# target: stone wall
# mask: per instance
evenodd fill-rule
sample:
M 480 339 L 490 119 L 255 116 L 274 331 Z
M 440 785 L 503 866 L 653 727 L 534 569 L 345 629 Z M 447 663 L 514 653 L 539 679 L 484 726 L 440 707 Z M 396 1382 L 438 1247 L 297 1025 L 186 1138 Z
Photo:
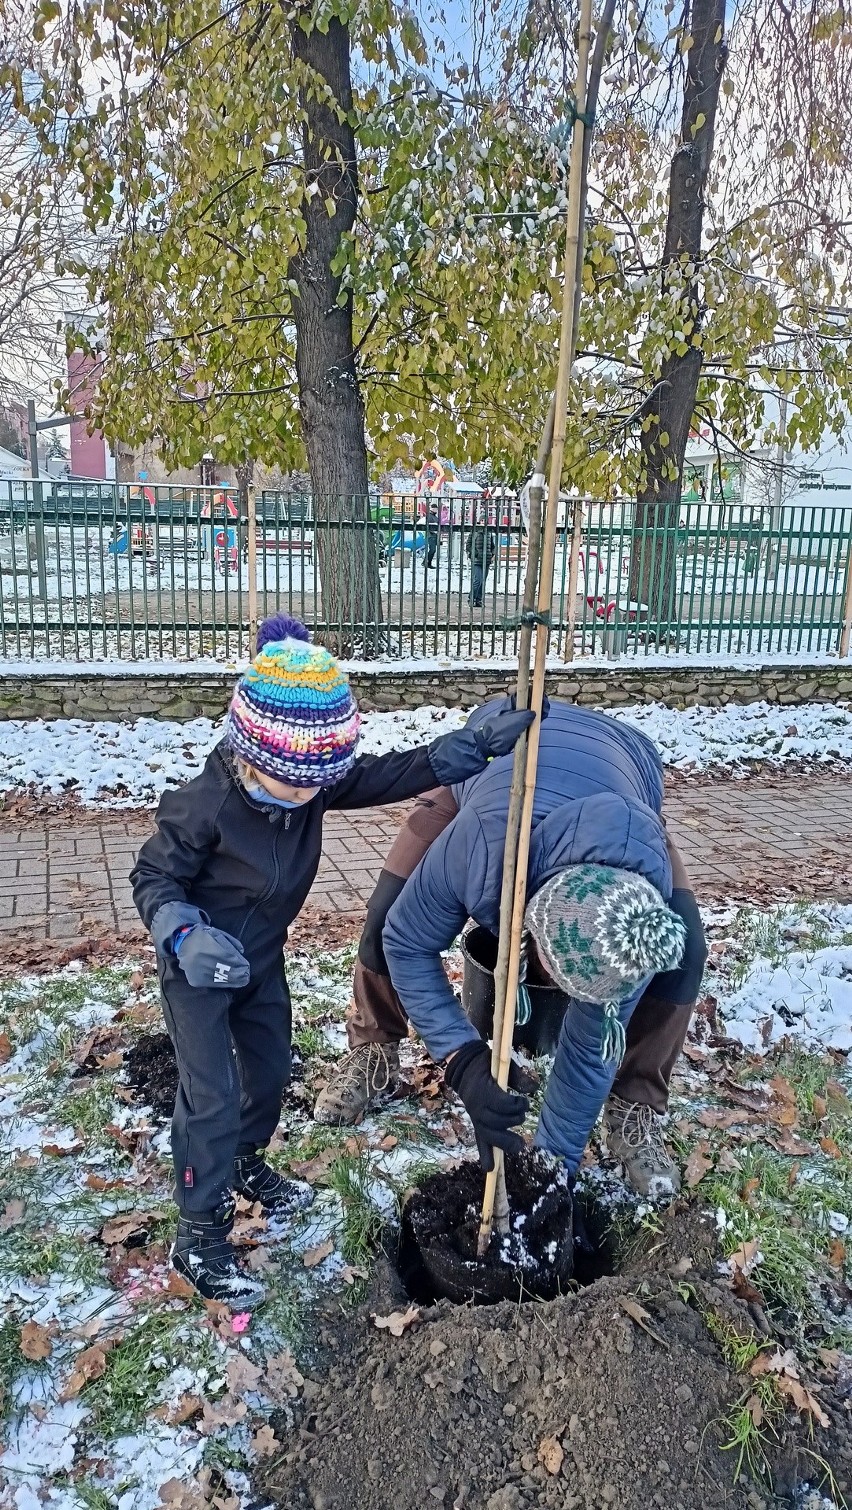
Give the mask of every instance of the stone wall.
M 765 701 L 792 705 L 811 700 L 834 702 L 852 700 L 852 662 L 715 667 L 708 665 L 647 666 L 626 661 L 608 667 L 579 665 L 552 672 L 546 681 L 549 694 L 587 705 L 606 707 L 654 701 L 673 707 Z M 0 674 L 0 719 L 69 718 L 124 720 L 140 716 L 180 720 L 203 716 L 218 718 L 224 712 L 234 683 L 234 672 L 181 673 L 176 674 L 127 673 L 107 676 L 94 671 L 72 674 Z M 389 710 L 433 704 L 470 708 L 511 686 L 511 671 L 483 668 L 397 673 L 390 668 L 352 674 L 352 685 L 364 711 Z

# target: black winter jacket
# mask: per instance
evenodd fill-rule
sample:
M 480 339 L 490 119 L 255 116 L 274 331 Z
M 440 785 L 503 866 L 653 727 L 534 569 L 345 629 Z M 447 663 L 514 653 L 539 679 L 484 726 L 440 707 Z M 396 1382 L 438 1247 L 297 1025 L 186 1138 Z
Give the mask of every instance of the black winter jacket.
M 319 791 L 315 799 L 293 810 L 254 801 L 239 782 L 225 741 L 212 751 L 201 774 L 184 787 L 163 793 L 157 812 L 157 831 L 142 847 L 130 877 L 134 901 L 160 955 L 170 957 L 173 934 L 188 922 L 208 921 L 241 941 L 255 977 L 259 966 L 267 967 L 281 950 L 289 927 L 303 906 L 316 875 L 321 853 L 323 816 L 329 808 L 354 809 L 402 801 L 485 768 L 486 758 L 475 748 L 471 731 L 461 730 L 415 750 L 359 758 L 343 781 Z

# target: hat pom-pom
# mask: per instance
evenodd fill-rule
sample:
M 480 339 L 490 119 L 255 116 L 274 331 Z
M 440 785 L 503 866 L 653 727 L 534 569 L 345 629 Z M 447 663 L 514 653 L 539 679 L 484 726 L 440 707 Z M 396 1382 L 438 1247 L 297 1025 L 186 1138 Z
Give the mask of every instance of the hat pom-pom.
M 279 642 L 287 639 L 310 642 L 310 633 L 302 622 L 285 614 L 278 614 L 268 617 L 259 627 L 257 637 L 257 648 L 258 652 L 271 642 Z
M 681 919 L 667 907 L 633 909 L 627 906 L 620 915 L 616 912 L 610 920 L 611 932 L 608 942 L 610 950 L 637 977 L 651 973 L 665 972 L 677 967 L 682 959 L 686 942 L 686 929 Z

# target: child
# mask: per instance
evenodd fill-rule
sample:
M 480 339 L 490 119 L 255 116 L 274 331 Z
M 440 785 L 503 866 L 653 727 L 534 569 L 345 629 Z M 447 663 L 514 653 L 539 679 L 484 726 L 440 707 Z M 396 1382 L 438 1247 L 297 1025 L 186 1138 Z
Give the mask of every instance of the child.
M 230 1241 L 236 1191 L 275 1218 L 295 1209 L 311 1194 L 273 1171 L 262 1156 L 279 1120 L 282 1090 L 290 1078 L 291 1013 L 282 952 L 287 932 L 309 893 L 320 860 L 323 816 L 328 807 L 356 808 L 402 801 L 481 772 L 493 756 L 508 753 L 532 720 L 531 712 L 504 712 L 477 730 L 465 728 L 415 750 L 355 759 L 360 717 L 345 675 L 326 649 L 312 644 L 304 625 L 283 615 L 266 620 L 258 635 L 258 655 L 235 689 L 223 739 L 210 754 L 201 775 L 181 789 L 164 793 L 157 814 L 157 833 L 141 848 L 131 879 L 135 904 L 155 943 L 165 1022 L 177 1056 L 180 1079 L 172 1127 L 172 1147 L 180 1218 L 171 1263 L 204 1297 L 242 1308 L 262 1300 L 262 1287 L 242 1271 Z

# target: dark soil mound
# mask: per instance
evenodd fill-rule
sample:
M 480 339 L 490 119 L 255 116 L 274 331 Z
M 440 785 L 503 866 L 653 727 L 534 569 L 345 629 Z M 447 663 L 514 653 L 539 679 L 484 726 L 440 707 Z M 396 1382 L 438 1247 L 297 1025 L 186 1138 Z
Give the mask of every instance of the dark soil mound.
M 404 1212 L 400 1269 L 409 1292 L 422 1298 L 449 1298 L 458 1302 L 531 1298 L 551 1299 L 566 1289 L 573 1275 L 572 1194 L 554 1162 L 532 1149 L 505 1162 L 511 1215 L 511 1231 L 502 1239 L 495 1233 L 484 1259 L 478 1259 L 477 1248 L 485 1178 L 477 1162 L 465 1162 L 453 1171 L 430 1176 L 407 1204 Z
M 167 1033 L 154 1033 L 140 1038 L 127 1053 L 126 1066 L 128 1080 L 140 1104 L 151 1107 L 156 1119 L 165 1121 L 170 1120 L 173 1113 L 178 1086 L 178 1071 L 173 1047 Z
M 708 1506 L 752 1510 L 769 1503 L 748 1487 L 733 1487 L 731 1455 L 720 1452 L 716 1427 L 740 1392 L 699 1315 L 665 1283 L 643 1289 L 640 1300 L 660 1341 L 646 1333 L 622 1307 L 625 1298 L 635 1303 L 635 1286 L 613 1277 L 579 1293 L 543 1305 L 454 1308 L 442 1303 L 428 1323 L 398 1339 L 374 1332 L 312 1393 L 310 1430 L 300 1451 L 283 1455 L 271 1468 L 264 1487 L 281 1505 L 319 1510 L 424 1510 L 424 1506 L 462 1507 L 466 1510 L 524 1510 L 528 1505 L 566 1510 L 707 1510 Z
M 733 1433 L 725 1418 L 746 1398 L 752 1381 L 730 1372 L 707 1325 L 708 1316 L 743 1335 L 754 1335 L 754 1317 L 716 1270 L 715 1225 L 694 1202 L 679 1202 L 629 1263 L 630 1270 L 548 1303 L 453 1306 L 446 1301 L 421 1310 L 418 1324 L 398 1338 L 373 1326 L 369 1314 L 406 1306 L 391 1265 L 377 1261 L 372 1304 L 347 1319 L 334 1318 L 318 1337 L 329 1363 L 306 1382 L 297 1435 L 263 1470 L 255 1489 L 287 1510 L 607 1510 L 759 1510 L 804 1503 L 795 1493 L 802 1481 L 820 1481 L 816 1452 L 846 1479 L 848 1419 L 843 1399 L 820 1395 L 833 1423 L 828 1434 L 788 1413 L 769 1448 L 775 1492 L 744 1475 L 734 1483 L 737 1452 L 722 1449 Z

